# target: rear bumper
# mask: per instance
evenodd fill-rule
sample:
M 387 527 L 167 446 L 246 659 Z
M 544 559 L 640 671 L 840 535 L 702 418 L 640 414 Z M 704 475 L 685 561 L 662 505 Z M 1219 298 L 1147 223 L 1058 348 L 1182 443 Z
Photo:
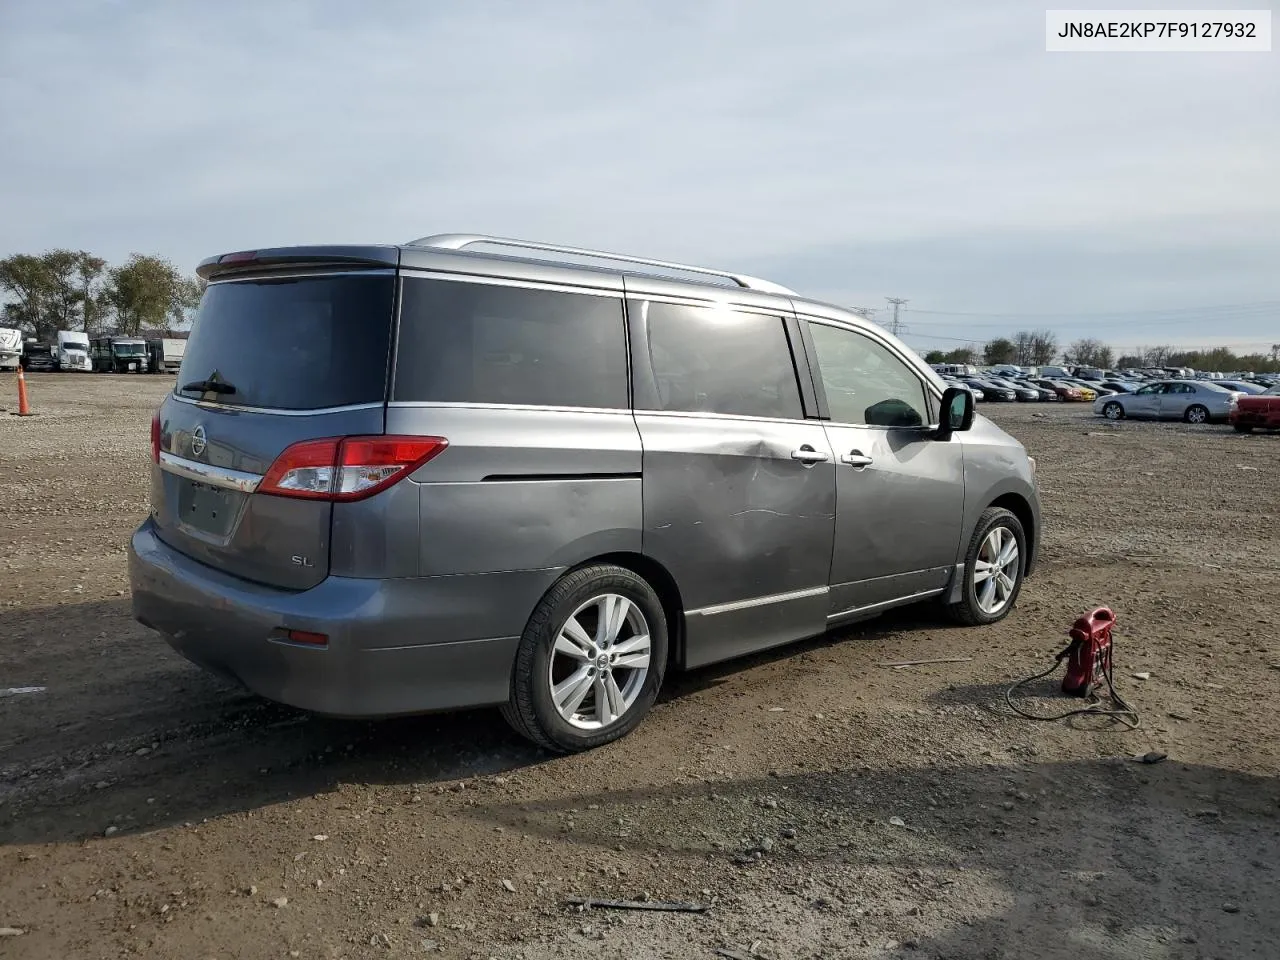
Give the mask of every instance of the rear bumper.
M 330 577 L 311 590 L 294 593 L 247 582 L 204 565 L 165 545 L 149 519 L 131 538 L 129 563 L 135 619 L 160 632 L 175 650 L 199 666 L 236 681 L 265 698 L 319 713 L 353 717 L 386 716 L 498 704 L 508 700 L 512 667 L 519 636 L 534 605 L 559 574 L 558 570 L 379 580 Z M 312 647 L 271 639 L 281 628 L 323 633 L 330 637 L 327 647 Z

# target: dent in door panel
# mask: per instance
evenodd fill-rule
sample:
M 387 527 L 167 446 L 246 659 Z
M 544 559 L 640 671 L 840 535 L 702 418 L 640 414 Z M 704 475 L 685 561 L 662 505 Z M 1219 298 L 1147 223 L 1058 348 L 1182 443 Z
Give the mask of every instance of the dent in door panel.
M 678 583 L 687 608 L 693 609 L 827 584 L 834 509 L 834 481 L 831 461 L 807 467 L 791 459 L 791 452 L 806 443 L 830 453 L 820 425 L 812 424 L 636 414 L 644 441 L 644 551 L 668 568 Z

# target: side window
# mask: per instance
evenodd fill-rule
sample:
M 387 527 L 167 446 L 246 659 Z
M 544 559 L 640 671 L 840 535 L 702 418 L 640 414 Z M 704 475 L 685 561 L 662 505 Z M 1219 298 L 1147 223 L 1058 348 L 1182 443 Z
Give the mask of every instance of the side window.
M 629 407 L 626 342 L 621 298 L 453 281 L 405 278 L 392 400 L 402 401 L 622 408 Z
M 651 408 L 666 411 L 725 414 L 766 418 L 802 419 L 804 415 L 794 363 L 782 317 L 739 312 L 728 308 L 688 306 L 640 300 L 631 306 L 646 318 L 647 343 L 656 391 Z
M 849 330 L 812 322 L 810 328 L 832 421 L 847 424 L 889 427 L 921 427 L 929 422 L 929 410 L 925 389 L 921 379 L 900 359 L 887 348 L 871 338 Z

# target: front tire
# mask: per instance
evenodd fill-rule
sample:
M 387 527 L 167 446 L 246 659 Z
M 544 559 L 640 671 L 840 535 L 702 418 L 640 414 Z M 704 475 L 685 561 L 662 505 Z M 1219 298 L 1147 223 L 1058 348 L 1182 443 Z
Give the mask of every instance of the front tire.
M 1254 426 L 1246 424 L 1237 423 L 1232 425 L 1236 432 L 1247 434 L 1252 432 Z
M 1102 412 L 1105 417 L 1109 420 L 1116 421 L 1123 419 L 1125 415 L 1123 408 L 1121 404 L 1115 401 L 1104 404 Z
M 1006 508 L 989 507 L 979 518 L 965 556 L 962 597 L 960 601 L 947 605 L 947 613 L 957 622 L 968 626 L 991 624 L 1003 619 L 1013 609 L 1022 585 L 1026 561 L 1026 534 L 1018 517 Z
M 1184 417 L 1185 422 L 1193 424 L 1201 424 L 1209 421 L 1209 412 L 1207 408 L 1199 404 L 1193 404 L 1185 410 Z
M 566 754 L 591 749 L 621 738 L 637 726 L 654 703 L 662 683 L 667 653 L 667 628 L 664 610 L 653 588 L 635 572 L 612 564 L 595 564 L 568 573 L 549 590 L 532 613 L 518 646 L 513 672 L 510 699 L 502 708 L 503 716 L 518 733 L 547 750 Z

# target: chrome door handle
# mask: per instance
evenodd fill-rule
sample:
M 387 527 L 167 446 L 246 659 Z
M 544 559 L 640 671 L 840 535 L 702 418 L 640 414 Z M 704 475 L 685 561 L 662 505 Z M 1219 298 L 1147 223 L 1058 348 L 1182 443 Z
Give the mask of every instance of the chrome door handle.
M 874 462 L 872 457 L 864 455 L 858 450 L 854 450 L 849 453 L 845 454 L 840 457 L 840 461 L 844 464 L 852 466 L 856 468 L 864 468 Z
M 815 450 L 810 444 L 804 444 L 799 448 L 791 452 L 791 458 L 806 464 L 814 464 L 827 461 L 830 457 L 827 453 Z

